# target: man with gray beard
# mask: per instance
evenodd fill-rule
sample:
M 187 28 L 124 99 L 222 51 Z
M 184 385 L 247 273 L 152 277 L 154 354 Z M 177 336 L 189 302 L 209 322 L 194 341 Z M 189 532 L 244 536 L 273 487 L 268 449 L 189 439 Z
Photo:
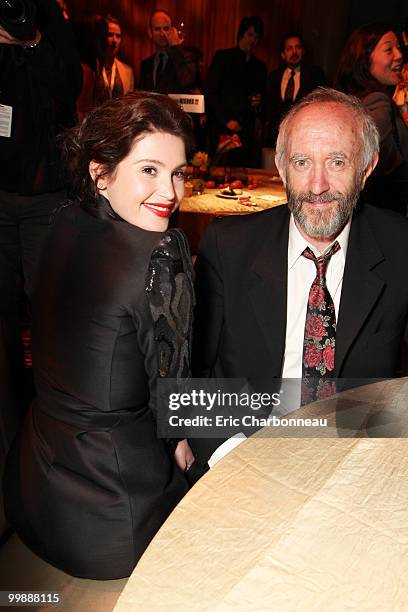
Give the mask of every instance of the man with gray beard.
M 291 109 L 281 125 L 277 142 L 276 163 L 287 192 L 288 204 L 255 214 L 219 219 L 210 225 L 203 239 L 197 261 L 197 304 L 194 352 L 195 375 L 220 378 L 241 377 L 254 381 L 288 378 L 302 380 L 302 405 L 336 391 L 330 379 L 395 377 L 400 374 L 401 344 L 408 341 L 408 276 L 405 269 L 408 259 L 408 221 L 397 215 L 358 202 L 359 194 L 378 161 L 378 133 L 372 120 L 357 99 L 328 88 L 319 88 L 304 98 Z

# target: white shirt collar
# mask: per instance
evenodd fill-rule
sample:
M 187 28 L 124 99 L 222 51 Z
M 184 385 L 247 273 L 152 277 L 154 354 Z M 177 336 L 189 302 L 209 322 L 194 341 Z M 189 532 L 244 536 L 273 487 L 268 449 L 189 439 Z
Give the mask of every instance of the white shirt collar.
M 289 228 L 288 259 L 288 268 L 291 269 L 302 255 L 302 254 L 306 247 L 309 247 L 316 256 L 320 256 L 321 255 L 313 245 L 306 241 L 299 231 L 294 221 L 293 214 L 291 214 Z M 347 251 L 351 222 L 351 218 L 341 232 L 325 250 L 325 252 L 329 249 L 336 240 L 341 247 L 339 252 L 345 260 Z

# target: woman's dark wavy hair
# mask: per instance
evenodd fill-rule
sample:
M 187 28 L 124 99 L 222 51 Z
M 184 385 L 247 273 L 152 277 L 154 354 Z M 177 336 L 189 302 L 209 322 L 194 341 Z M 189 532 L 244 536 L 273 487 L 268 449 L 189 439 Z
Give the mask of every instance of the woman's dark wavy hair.
M 65 132 L 61 145 L 67 184 L 70 198 L 84 205 L 95 202 L 97 194 L 96 184 L 99 178 L 112 176 L 118 165 L 129 153 L 135 141 L 147 134 L 157 132 L 167 133 L 181 138 L 185 144 L 187 160 L 194 150 L 194 136 L 190 117 L 184 113 L 176 102 L 167 96 L 155 93 L 133 92 L 121 97 L 109 100 L 88 114 L 80 125 Z M 94 182 L 89 173 L 89 165 L 92 160 L 100 163 L 104 169 Z
M 335 88 L 347 93 L 351 94 L 361 99 L 373 91 L 386 91 L 387 87 L 382 84 L 373 77 L 370 72 L 371 58 L 371 54 L 382 37 L 388 32 L 396 32 L 390 24 L 377 22 L 365 25 L 353 31 L 344 48 L 339 64 L 335 80 Z

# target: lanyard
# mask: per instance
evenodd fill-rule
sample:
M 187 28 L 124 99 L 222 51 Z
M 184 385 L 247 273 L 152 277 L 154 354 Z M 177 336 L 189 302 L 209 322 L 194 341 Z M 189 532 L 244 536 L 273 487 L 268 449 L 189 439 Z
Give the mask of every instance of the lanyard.
M 103 67 L 102 71 L 102 75 L 104 83 L 108 90 L 109 90 L 110 98 L 112 98 L 113 91 L 115 83 L 116 71 L 116 62 L 114 61 L 112 65 L 110 84 L 107 77 L 107 73 L 105 67 Z

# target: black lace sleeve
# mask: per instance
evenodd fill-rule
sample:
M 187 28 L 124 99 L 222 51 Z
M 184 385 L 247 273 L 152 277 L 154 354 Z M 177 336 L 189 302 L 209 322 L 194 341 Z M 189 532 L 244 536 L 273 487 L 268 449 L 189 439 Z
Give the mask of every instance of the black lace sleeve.
M 177 229 L 171 229 L 166 233 L 152 252 L 146 280 L 146 294 L 153 320 L 154 336 L 158 353 L 158 377 L 175 378 L 186 378 L 190 376 L 192 330 L 194 301 L 193 272 L 188 242 L 183 232 Z

